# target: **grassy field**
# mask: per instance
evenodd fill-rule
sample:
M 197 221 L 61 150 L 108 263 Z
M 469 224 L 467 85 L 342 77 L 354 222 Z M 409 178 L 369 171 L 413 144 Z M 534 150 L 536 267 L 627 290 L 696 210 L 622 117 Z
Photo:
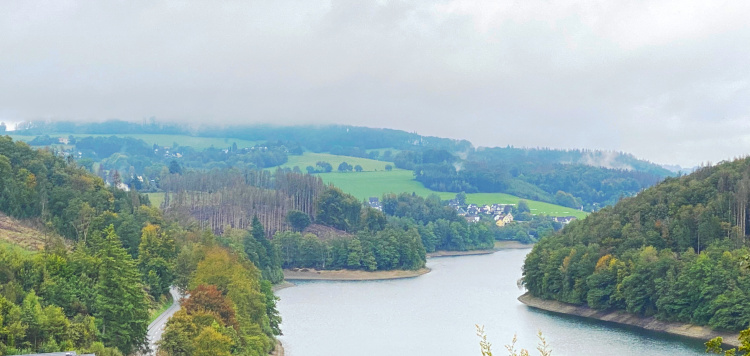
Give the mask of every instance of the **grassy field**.
M 164 193 L 157 192 L 159 193 L 146 193 L 147 197 L 148 196 L 151 203 L 151 206 L 160 208 L 164 200 Z
M 251 147 L 257 144 L 257 142 L 230 138 L 221 138 L 199 137 L 180 135 L 146 134 L 119 134 L 115 135 L 105 134 L 72 134 L 75 138 L 84 137 L 108 137 L 112 136 L 123 137 L 130 137 L 143 140 L 149 145 L 156 144 L 160 146 L 172 146 L 174 142 L 181 146 L 187 146 L 192 147 L 197 150 L 202 150 L 212 146 L 216 148 L 227 148 L 236 142 L 239 148 Z M 30 141 L 37 136 L 8 135 L 15 140 Z M 67 137 L 71 134 L 64 133 L 59 134 L 52 134 L 51 137 Z
M 385 171 L 385 166 L 392 163 L 374 160 L 370 159 L 336 155 L 321 153 L 306 152 L 300 156 L 288 156 L 288 162 L 281 167 L 292 168 L 297 165 L 304 173 L 307 166 L 311 166 L 315 167 L 316 162 L 323 161 L 330 163 L 335 171 L 341 162 L 346 162 L 352 166 L 361 165 L 364 171 L 372 172 L 377 171 Z
M 395 170 L 390 172 L 385 171 L 352 173 L 341 173 L 337 172 L 318 174 L 327 183 L 332 183 L 346 192 L 353 195 L 359 199 L 366 199 L 370 197 L 380 197 L 386 193 L 415 193 L 421 196 L 427 196 L 431 194 L 437 194 L 443 200 L 455 198 L 455 193 L 445 192 L 436 192 L 426 188 L 420 183 L 413 179 L 413 172 L 405 170 Z M 526 199 L 533 214 L 543 214 L 555 216 L 575 216 L 579 218 L 585 217 L 587 213 L 561 206 Z M 467 202 L 471 204 L 483 205 L 496 203 L 505 204 L 515 204 L 522 198 L 502 193 L 473 193 L 467 195 Z

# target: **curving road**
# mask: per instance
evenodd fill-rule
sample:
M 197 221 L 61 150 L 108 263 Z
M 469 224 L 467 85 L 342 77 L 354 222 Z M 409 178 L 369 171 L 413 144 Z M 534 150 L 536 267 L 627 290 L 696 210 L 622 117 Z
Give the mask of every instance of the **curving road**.
M 174 286 L 169 289 L 173 299 L 173 304 L 165 311 L 156 318 L 148 327 L 148 331 L 147 335 L 149 342 L 149 347 L 152 351 L 146 355 L 156 355 L 156 343 L 160 340 L 166 324 L 170 317 L 176 313 L 180 308 L 180 296 L 178 291 Z

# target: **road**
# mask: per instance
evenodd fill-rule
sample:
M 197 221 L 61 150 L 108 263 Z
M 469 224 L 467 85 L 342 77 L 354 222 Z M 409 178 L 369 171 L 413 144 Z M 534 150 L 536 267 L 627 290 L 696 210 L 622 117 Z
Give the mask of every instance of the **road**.
M 171 287 L 170 292 L 174 301 L 172 305 L 152 322 L 148 327 L 148 331 L 147 335 L 149 342 L 149 346 L 152 351 L 147 355 L 155 355 L 157 347 L 156 348 L 156 343 L 160 340 L 166 324 L 170 317 L 176 313 L 180 308 L 179 300 L 181 299 L 178 291 L 175 287 Z

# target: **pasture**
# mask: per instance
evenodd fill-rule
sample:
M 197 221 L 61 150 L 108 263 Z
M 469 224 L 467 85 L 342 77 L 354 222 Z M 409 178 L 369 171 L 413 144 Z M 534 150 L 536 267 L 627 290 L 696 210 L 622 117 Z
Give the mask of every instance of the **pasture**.
M 421 183 L 415 180 L 411 171 L 398 169 L 393 171 L 359 172 L 349 172 L 345 173 L 335 172 L 318 174 L 324 182 L 331 183 L 361 200 L 371 197 L 380 197 L 387 193 L 413 193 L 425 197 L 431 194 L 436 194 L 443 200 L 453 199 L 456 193 L 433 191 L 424 187 Z M 554 216 L 575 216 L 579 218 L 585 217 L 587 213 L 570 208 L 548 203 L 525 199 L 530 207 L 532 214 L 544 214 Z M 467 204 L 490 205 L 494 203 L 505 204 L 517 204 L 522 198 L 502 193 L 472 193 L 467 195 Z

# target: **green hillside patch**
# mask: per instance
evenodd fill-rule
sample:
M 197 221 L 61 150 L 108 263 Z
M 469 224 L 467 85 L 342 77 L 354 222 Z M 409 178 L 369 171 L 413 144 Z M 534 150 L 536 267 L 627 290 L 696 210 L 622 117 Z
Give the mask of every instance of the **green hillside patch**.
M 393 166 L 392 163 L 369 159 L 347 156 L 335 155 L 324 153 L 305 152 L 302 156 L 294 156 L 290 155 L 286 164 L 281 166 L 285 168 L 292 168 L 297 165 L 304 173 L 307 166 L 311 166 L 315 167 L 316 163 L 320 161 L 324 161 L 331 164 L 335 173 L 337 168 L 342 162 L 346 162 L 352 166 L 361 165 L 364 172 L 385 171 L 385 166 L 389 164 Z M 345 173 L 348 174 L 355 174 L 358 172 Z
M 44 249 L 45 239 L 44 233 L 35 229 L 28 227 L 17 220 L 0 213 L 0 248 L 17 250 L 26 252 L 37 251 Z
M 589 213 L 571 208 L 549 203 L 525 199 L 528 203 L 532 214 L 543 214 L 553 216 L 574 216 L 578 218 L 585 218 Z M 524 198 L 502 193 L 473 193 L 471 194 L 467 194 L 467 202 L 472 204 L 483 205 L 490 205 L 495 203 L 504 204 L 515 204 L 520 200 Z
M 165 193 L 161 192 L 156 192 L 152 193 L 146 193 L 146 194 L 149 198 L 149 200 L 151 204 L 151 206 L 161 208 L 161 206 L 165 199 Z
M 338 172 L 324 173 L 319 174 L 323 181 L 334 185 L 362 200 L 371 197 L 380 197 L 387 193 L 415 193 L 421 196 L 427 196 L 434 193 L 444 200 L 453 199 L 456 193 L 444 192 L 437 192 L 426 188 L 420 183 L 413 179 L 412 171 L 398 169 L 392 171 L 360 172 L 342 173 Z M 587 213 L 570 208 L 543 202 L 527 200 L 532 214 L 542 214 L 554 216 L 575 216 L 579 218 L 585 217 Z M 498 203 L 503 204 L 516 204 L 521 198 L 512 195 L 501 193 L 473 193 L 467 195 L 467 203 L 481 205 Z

